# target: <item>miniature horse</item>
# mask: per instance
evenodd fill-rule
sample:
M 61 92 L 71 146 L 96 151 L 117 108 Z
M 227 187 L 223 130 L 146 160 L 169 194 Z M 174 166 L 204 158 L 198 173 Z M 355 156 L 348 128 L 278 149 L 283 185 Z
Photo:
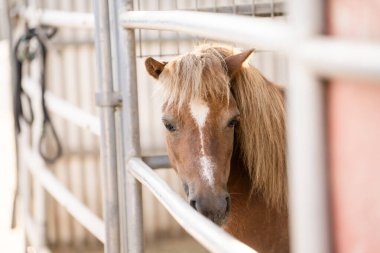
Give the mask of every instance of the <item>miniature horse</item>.
M 240 53 L 235 49 L 225 46 L 202 45 L 192 52 L 179 57 L 169 62 L 161 62 L 149 57 L 145 62 L 148 73 L 160 82 L 163 92 L 162 121 L 167 130 L 166 139 L 169 159 L 182 181 L 191 206 L 233 235 L 259 252 L 269 253 L 289 252 L 287 201 L 287 188 L 285 150 L 284 101 L 282 91 L 268 81 L 254 68 L 246 62 L 253 50 Z

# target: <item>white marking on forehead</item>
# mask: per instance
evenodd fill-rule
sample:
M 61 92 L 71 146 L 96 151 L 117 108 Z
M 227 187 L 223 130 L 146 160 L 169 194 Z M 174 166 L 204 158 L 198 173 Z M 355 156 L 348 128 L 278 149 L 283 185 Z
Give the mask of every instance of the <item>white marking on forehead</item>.
M 202 102 L 195 101 L 190 103 L 190 111 L 199 128 L 203 128 L 205 124 L 207 117 L 207 116 L 209 112 L 209 108 L 206 103 Z
M 201 168 L 201 177 L 211 186 L 215 185 L 214 184 L 214 165 L 209 156 L 206 156 L 204 148 L 204 146 L 203 129 L 205 125 L 209 111 L 209 108 L 205 102 L 201 101 L 194 101 L 190 103 L 190 111 L 193 118 L 198 126 L 200 136 L 201 152 L 200 162 Z

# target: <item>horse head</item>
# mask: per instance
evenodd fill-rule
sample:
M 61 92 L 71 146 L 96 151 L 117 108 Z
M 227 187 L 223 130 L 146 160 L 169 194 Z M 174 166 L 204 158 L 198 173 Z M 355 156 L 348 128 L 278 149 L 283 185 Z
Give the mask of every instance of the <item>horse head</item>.
M 234 134 L 240 120 L 240 112 L 230 88 L 231 81 L 253 50 L 229 55 L 210 53 L 206 50 L 181 56 L 169 62 L 161 62 L 149 57 L 144 63 L 149 74 L 160 82 L 164 91 L 164 102 L 162 106 L 162 122 L 166 129 L 166 139 L 168 155 L 172 165 L 181 179 L 190 205 L 218 225 L 223 224 L 230 210 L 230 197 L 227 187 L 230 170 L 231 159 L 234 148 Z

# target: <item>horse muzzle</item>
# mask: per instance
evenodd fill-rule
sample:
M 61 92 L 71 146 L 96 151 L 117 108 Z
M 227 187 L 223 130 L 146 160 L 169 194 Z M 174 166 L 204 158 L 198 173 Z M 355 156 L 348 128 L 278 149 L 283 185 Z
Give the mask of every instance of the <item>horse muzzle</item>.
M 190 204 L 193 208 L 218 225 L 223 225 L 230 211 L 230 206 L 231 204 L 230 195 L 226 192 L 213 196 L 206 197 L 204 196 L 198 196 L 190 198 Z

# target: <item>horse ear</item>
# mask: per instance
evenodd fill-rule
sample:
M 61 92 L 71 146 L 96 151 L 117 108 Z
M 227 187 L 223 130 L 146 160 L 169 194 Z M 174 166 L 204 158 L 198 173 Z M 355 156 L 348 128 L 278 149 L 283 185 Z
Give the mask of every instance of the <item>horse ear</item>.
M 228 74 L 230 77 L 231 78 L 235 77 L 234 76 L 240 69 L 245 60 L 256 50 L 254 49 L 249 49 L 251 50 L 242 51 L 244 52 L 238 54 L 229 56 L 224 59 L 227 67 L 228 73 Z
M 146 69 L 150 75 L 156 79 L 158 79 L 159 75 L 160 75 L 164 68 L 167 63 L 168 62 L 161 62 L 156 60 L 151 57 L 150 57 L 145 60 L 145 65 Z
M 281 85 L 277 84 L 273 84 L 272 82 L 272 84 L 280 94 L 284 97 L 285 95 L 285 88 Z

